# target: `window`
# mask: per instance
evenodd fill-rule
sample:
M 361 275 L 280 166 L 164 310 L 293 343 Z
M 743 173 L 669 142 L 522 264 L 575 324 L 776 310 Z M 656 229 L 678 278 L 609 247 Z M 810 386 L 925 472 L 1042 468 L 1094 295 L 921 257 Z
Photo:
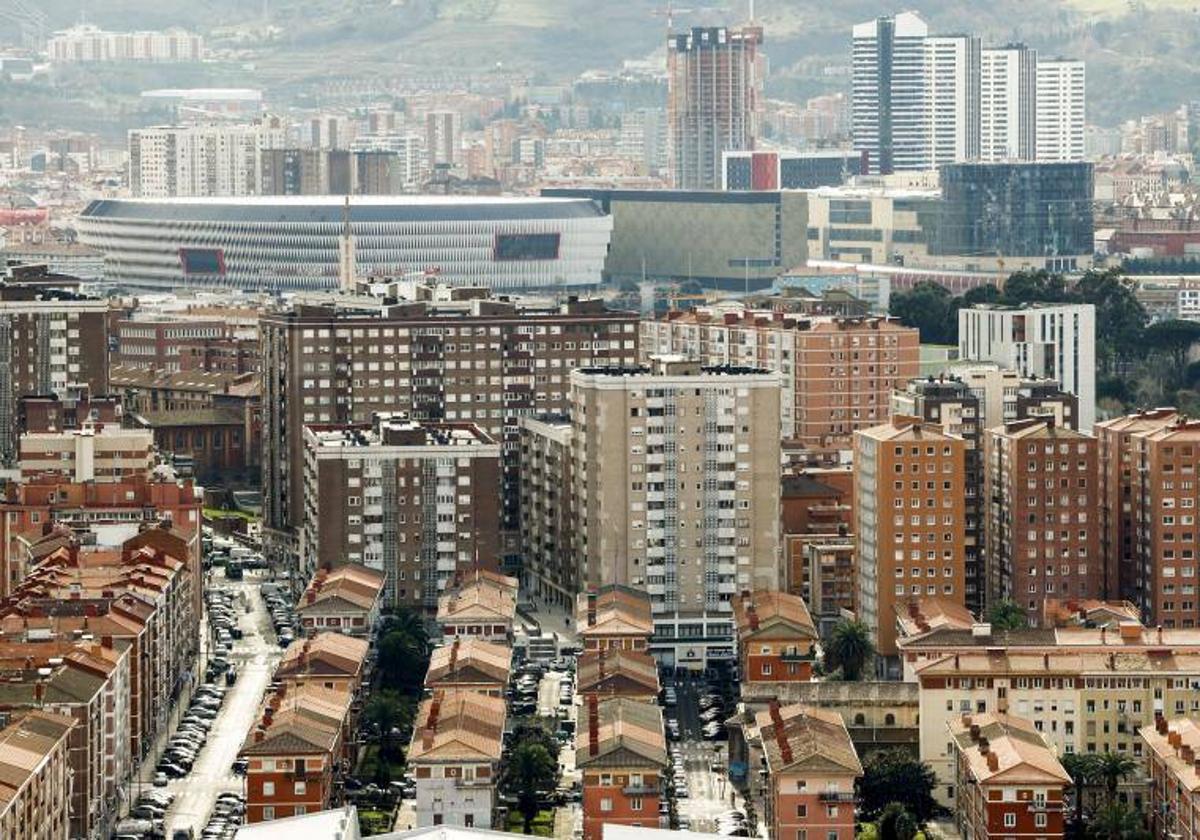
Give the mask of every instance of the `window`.
M 294 795 L 302 795 L 306 794 L 306 782 L 302 781 L 298 781 L 294 783 Z
M 273 806 L 265 806 L 262 812 L 264 821 L 270 821 L 275 819 L 275 810 Z
M 637 811 L 641 811 L 643 807 L 643 799 L 640 797 L 635 797 L 630 800 L 630 806 L 631 810 Z
M 1003 825 L 1007 828 L 1011 828 L 1016 826 L 1016 813 L 1005 813 L 1003 816 Z
M 807 804 L 799 804 L 796 808 L 796 816 L 799 818 L 807 818 Z
M 263 783 L 263 792 L 262 790 L 264 796 L 275 796 L 275 786 L 274 782 L 267 781 Z
M 495 261 L 526 261 L 559 259 L 560 234 L 556 233 L 542 233 L 538 234 L 496 234 L 493 257 Z
M 600 804 L 600 810 L 603 812 L 611 812 L 613 809 L 613 799 L 606 797 L 601 799 Z

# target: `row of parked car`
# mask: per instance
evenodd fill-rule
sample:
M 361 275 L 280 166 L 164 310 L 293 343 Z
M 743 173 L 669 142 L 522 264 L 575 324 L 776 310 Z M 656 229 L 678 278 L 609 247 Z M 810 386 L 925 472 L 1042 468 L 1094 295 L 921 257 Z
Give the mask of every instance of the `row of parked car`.
M 186 712 L 158 762 L 154 782 L 155 787 L 165 787 L 170 779 L 181 778 L 187 775 L 207 741 L 208 734 L 220 710 L 226 689 L 223 684 L 202 684 L 196 691 Z
M 223 792 L 217 795 L 212 814 L 200 834 L 200 840 L 233 840 L 244 819 L 246 809 L 244 797 L 240 793 Z
M 266 605 L 272 617 L 272 621 L 280 647 L 285 648 L 292 644 L 296 637 L 298 622 L 294 608 L 285 588 L 282 584 L 271 582 L 265 582 L 259 586 Z
M 230 657 L 234 641 L 242 639 L 244 634 L 238 624 L 238 615 L 249 608 L 243 604 L 244 597 L 228 590 L 209 589 L 205 594 L 207 613 L 213 641 L 213 647 L 205 675 L 206 682 L 212 682 L 223 675 L 229 685 L 236 681 L 237 674 L 231 662 Z
M 165 836 L 164 816 L 175 798 L 174 794 L 154 787 L 142 792 L 131 809 L 129 817 L 118 822 L 114 829 L 113 840 L 162 840 Z

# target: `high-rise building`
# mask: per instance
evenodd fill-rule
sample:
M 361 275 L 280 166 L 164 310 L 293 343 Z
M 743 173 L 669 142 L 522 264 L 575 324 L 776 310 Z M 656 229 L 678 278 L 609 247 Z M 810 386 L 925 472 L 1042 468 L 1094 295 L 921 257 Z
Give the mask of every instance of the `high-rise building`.
M 892 17 L 882 17 L 855 26 L 853 30 L 851 119 L 855 149 L 866 153 L 869 173 L 876 174 L 925 169 L 926 133 L 924 73 L 925 57 L 924 42 L 929 33 L 926 23 L 915 13 L 906 12 Z
M 385 599 L 389 605 L 407 607 L 432 614 L 443 591 L 458 571 L 475 566 L 496 569 L 499 549 L 500 445 L 470 423 L 416 423 L 403 416 L 376 415 L 371 425 L 313 425 L 304 427 L 304 510 L 300 549 L 300 574 L 307 580 L 320 567 L 344 563 L 361 564 L 386 574 Z
M 452 111 L 435 111 L 427 112 L 425 120 L 425 147 L 428 157 L 428 166 L 429 170 L 440 164 L 448 165 L 453 168 L 459 161 L 462 130 L 460 113 Z
M 1023 44 L 1013 44 L 1007 46 L 983 49 L 981 56 L 981 85 L 980 108 L 981 130 L 980 159 L 986 161 L 1018 160 L 1029 161 L 1036 159 L 1037 145 L 1037 52 Z
M 1039 59 L 1037 63 L 1037 103 L 1036 156 L 1038 161 L 1063 162 L 1084 160 L 1086 74 L 1084 61 L 1064 59 L 1048 60 Z
M 670 313 L 665 320 L 642 322 L 642 354 L 681 354 L 711 365 L 763 366 L 783 373 L 784 392 L 781 407 L 781 434 L 816 448 L 848 446 L 852 432 L 887 421 L 891 392 L 919 373 L 919 337 L 916 331 L 887 318 L 790 317 L 782 313 L 739 308 L 705 307 L 682 313 Z
M 1104 599 L 1107 595 L 1104 564 L 1099 549 L 1097 442 L 1095 438 L 1055 424 L 1053 420 L 1029 419 L 991 428 L 985 432 L 986 551 L 989 604 L 1008 599 L 1023 609 L 1031 626 L 1040 623 L 1046 600 Z
M 965 599 L 965 440 L 912 417 L 894 417 L 890 423 L 855 433 L 855 483 L 859 576 L 859 617 L 868 626 L 888 674 L 898 674 L 895 608 L 909 599 L 937 596 L 962 605 Z
M 927 37 L 924 47 L 925 102 L 924 112 L 928 127 L 928 151 L 924 169 L 934 169 L 944 164 L 977 159 L 980 154 L 980 94 L 981 50 L 979 37 L 965 35 L 941 35 Z
M 111 32 L 90 24 L 80 24 L 52 34 L 46 45 L 46 52 L 51 62 L 186 62 L 201 61 L 204 51 L 203 37 L 175 27 L 160 31 Z
M 1133 436 L 1156 431 L 1174 424 L 1180 418 L 1175 408 L 1160 408 L 1116 418 L 1096 424 L 1095 428 L 1099 443 L 1099 468 L 1102 553 L 1105 560 L 1108 581 L 1117 588 L 1108 595 L 1141 604 L 1137 591 L 1140 575 L 1137 538 L 1138 525 L 1134 515 L 1134 490 L 1141 485 L 1133 457 Z
M 535 598 L 568 609 L 575 603 L 575 595 L 583 589 L 579 569 L 567 548 L 571 537 L 572 520 L 571 421 L 565 414 L 520 418 L 520 517 L 523 590 Z
M 624 113 L 621 123 L 621 134 L 617 145 L 622 155 L 641 162 L 646 175 L 657 175 L 666 168 L 667 157 L 666 117 L 662 108 L 641 108 Z
M 299 527 L 302 521 L 304 424 L 369 423 L 376 412 L 403 411 L 416 421 L 474 423 L 503 446 L 502 528 L 514 539 L 520 524 L 517 461 L 519 451 L 518 418 L 542 411 L 564 411 L 568 404 L 570 371 L 577 367 L 634 364 L 637 358 L 637 317 L 633 313 L 608 311 L 599 300 L 543 305 L 490 298 L 480 290 L 421 286 L 419 297 L 390 304 L 378 298 L 345 298 L 322 305 L 299 305 L 290 310 L 264 316 L 260 323 L 264 351 L 263 418 L 264 520 L 272 540 Z
M 571 373 L 572 463 L 574 517 L 569 546 L 587 588 L 618 582 L 649 593 L 655 628 L 651 648 L 663 664 L 699 668 L 734 659 L 732 601 L 741 591 L 780 588 L 779 536 L 780 496 L 779 374 L 757 368 L 740 366 L 708 367 L 676 357 L 656 357 L 649 367 L 585 368 Z
M 1095 307 L 1090 304 L 1032 304 L 1020 307 L 983 305 L 959 310 L 959 357 L 964 360 L 991 361 L 1016 370 L 1024 376 L 1057 380 L 1063 389 L 1078 397 L 1078 430 L 1090 433 L 1094 422 L 1096 405 L 1095 378 Z
M 719 189 L 721 184 L 721 160 L 723 151 L 753 149 L 757 140 L 759 116 L 762 105 L 764 70 L 760 50 L 763 29 L 756 27 L 738 29 L 697 27 L 684 34 L 669 36 L 667 48 L 668 76 L 668 137 L 673 185 L 678 189 Z
M 135 197 L 157 198 L 218 196 L 223 197 L 258 195 L 264 150 L 282 147 L 286 141 L 286 130 L 275 121 L 249 124 L 208 124 L 165 126 L 131 130 L 128 136 L 130 167 L 130 188 Z

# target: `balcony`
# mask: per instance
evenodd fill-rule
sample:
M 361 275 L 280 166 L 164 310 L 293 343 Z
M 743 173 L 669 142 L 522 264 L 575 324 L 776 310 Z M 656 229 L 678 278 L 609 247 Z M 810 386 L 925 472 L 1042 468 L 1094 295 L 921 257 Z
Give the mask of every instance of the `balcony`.
M 1042 802 L 1034 801 L 1030 803 L 1029 810 L 1034 813 L 1051 813 L 1062 812 L 1064 809 L 1064 803 L 1061 801 L 1044 801 Z
M 818 800 L 822 802 L 837 803 L 854 803 L 856 800 L 854 792 L 827 791 L 818 793 Z
M 622 788 L 622 794 L 633 797 L 657 796 L 661 795 L 660 787 L 643 784 L 641 785 L 628 785 Z

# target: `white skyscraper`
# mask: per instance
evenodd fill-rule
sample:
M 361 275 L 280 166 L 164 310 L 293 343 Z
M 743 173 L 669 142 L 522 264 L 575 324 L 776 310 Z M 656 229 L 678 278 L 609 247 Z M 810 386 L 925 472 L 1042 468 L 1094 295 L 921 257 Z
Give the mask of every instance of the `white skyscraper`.
M 251 124 L 222 124 L 155 127 L 129 131 L 130 185 L 134 197 L 156 198 L 175 197 L 233 197 L 254 195 L 259 192 L 262 150 L 286 145 L 286 129 L 274 122 Z
M 963 35 L 929 36 L 924 42 L 925 116 L 927 122 L 928 158 L 924 169 L 933 169 L 942 164 L 977 160 L 980 153 L 980 42 L 977 37 Z
M 1037 64 L 1037 108 L 1037 160 L 1061 162 L 1084 160 L 1085 108 L 1085 67 L 1083 61 L 1059 59 L 1055 60 L 1039 60 Z
M 924 168 L 926 163 L 928 122 L 925 116 L 925 42 L 929 28 L 917 14 L 906 12 L 892 17 L 883 17 L 857 25 L 853 28 L 852 79 L 852 126 L 855 150 L 868 152 L 868 172 L 873 174 Z
M 1009 160 L 1032 161 L 1036 155 L 1037 133 L 1037 53 L 1023 44 L 1016 44 L 1002 47 L 983 49 L 981 59 L 981 133 L 980 158 L 985 161 L 1002 161 Z

